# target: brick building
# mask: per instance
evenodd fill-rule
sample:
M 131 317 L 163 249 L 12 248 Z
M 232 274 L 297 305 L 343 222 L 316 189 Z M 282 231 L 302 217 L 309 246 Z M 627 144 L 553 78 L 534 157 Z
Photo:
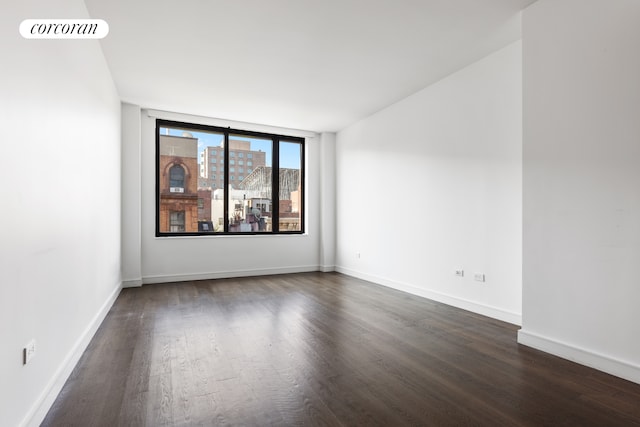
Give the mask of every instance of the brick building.
M 160 135 L 159 148 L 160 152 L 159 165 L 159 196 L 160 200 L 159 219 L 159 231 L 164 233 L 171 232 L 198 232 L 198 193 L 197 188 L 198 182 L 197 139 L 186 132 L 181 136 Z
M 198 202 L 198 221 L 211 221 L 211 208 L 212 190 L 209 188 L 197 188 Z

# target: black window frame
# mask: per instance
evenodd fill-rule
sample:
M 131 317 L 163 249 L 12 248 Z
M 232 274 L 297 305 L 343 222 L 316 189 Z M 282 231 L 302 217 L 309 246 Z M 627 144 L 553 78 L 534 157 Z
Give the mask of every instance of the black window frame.
M 306 139 L 302 137 L 245 130 L 228 127 L 223 127 L 162 119 L 157 118 L 155 133 L 155 217 L 155 237 L 206 236 L 228 236 L 232 235 L 244 236 L 301 235 L 306 233 L 305 208 L 306 193 L 305 189 L 306 175 L 305 167 L 306 151 Z M 231 182 L 228 168 L 222 168 L 224 195 L 224 216 L 223 220 L 224 230 L 217 232 L 160 232 L 160 193 L 161 189 L 160 174 L 160 128 L 175 128 L 187 131 L 191 130 L 224 134 L 224 147 L 216 147 L 217 154 L 223 165 L 229 161 L 230 147 L 229 141 L 231 136 L 268 139 L 272 141 L 271 164 L 272 174 L 271 185 L 272 231 L 246 232 L 229 232 L 229 214 L 230 210 L 228 189 Z M 281 142 L 300 144 L 300 170 L 299 175 L 300 193 L 300 230 L 291 231 L 287 230 L 279 230 L 279 218 L 280 190 L 279 186 L 280 170 L 280 158 L 279 147 Z M 249 153 L 248 158 L 253 158 Z

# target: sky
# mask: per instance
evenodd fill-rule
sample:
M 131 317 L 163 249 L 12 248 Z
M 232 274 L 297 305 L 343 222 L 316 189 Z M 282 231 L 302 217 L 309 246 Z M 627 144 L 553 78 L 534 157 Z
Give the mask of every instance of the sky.
M 280 147 L 280 167 L 285 168 L 300 169 L 300 149 L 299 144 L 293 143 L 281 142 Z M 215 133 L 190 130 L 188 132 L 194 137 L 198 139 L 198 159 L 200 159 L 200 155 L 206 147 L 210 146 L 219 147 L 224 139 L 224 135 L 219 133 Z M 256 151 L 261 150 L 266 153 L 266 166 L 272 166 L 272 159 L 271 140 L 235 136 L 231 135 L 229 139 L 235 139 L 251 142 L 251 150 Z M 184 129 L 177 129 L 169 128 L 169 135 L 176 136 L 182 136 Z M 166 128 L 161 128 L 161 134 L 165 134 Z

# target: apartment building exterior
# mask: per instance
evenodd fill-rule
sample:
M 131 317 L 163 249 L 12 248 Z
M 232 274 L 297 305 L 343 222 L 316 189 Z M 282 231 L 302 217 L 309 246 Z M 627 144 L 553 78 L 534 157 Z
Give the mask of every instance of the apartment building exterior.
M 225 166 L 224 151 L 224 146 L 210 146 L 205 148 L 200 154 L 200 165 L 198 187 L 203 188 L 219 189 L 224 187 L 224 179 L 225 167 L 228 167 L 229 177 L 229 184 L 234 188 L 238 188 L 239 184 L 257 168 L 266 165 L 266 152 L 251 150 L 249 141 L 236 140 L 232 139 L 229 142 L 229 164 Z

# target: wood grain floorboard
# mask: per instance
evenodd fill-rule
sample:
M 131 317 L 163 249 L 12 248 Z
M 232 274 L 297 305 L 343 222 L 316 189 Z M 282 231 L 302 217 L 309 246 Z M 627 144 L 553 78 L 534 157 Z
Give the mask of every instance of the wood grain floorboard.
M 307 273 L 289 275 L 160 284 L 123 290 L 45 418 L 42 426 L 356 426 L 640 426 L 640 385 L 516 344 L 516 326 L 336 273 Z

